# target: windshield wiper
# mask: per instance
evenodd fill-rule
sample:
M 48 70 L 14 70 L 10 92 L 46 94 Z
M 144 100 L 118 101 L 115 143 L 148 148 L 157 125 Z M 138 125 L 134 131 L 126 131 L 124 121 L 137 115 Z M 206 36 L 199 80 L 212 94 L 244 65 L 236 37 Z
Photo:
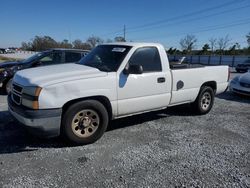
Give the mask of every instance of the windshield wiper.
M 94 64 L 95 63 L 89 64 L 84 64 L 78 63 L 76 64 L 80 64 L 86 66 L 87 66 L 98 69 L 99 70 L 105 72 L 111 72 L 110 67 L 109 69 L 106 65 Z
M 104 65 L 99 65 L 101 66 L 96 66 L 94 67 L 100 70 L 100 71 L 109 72 L 111 71 L 108 67 Z

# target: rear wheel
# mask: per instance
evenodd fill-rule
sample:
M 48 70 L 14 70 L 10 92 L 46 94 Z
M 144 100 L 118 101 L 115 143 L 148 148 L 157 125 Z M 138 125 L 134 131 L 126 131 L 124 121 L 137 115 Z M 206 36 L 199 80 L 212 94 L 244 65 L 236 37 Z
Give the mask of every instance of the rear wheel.
M 88 101 L 84 101 L 76 103 L 69 107 L 64 114 L 62 120 L 62 130 L 64 135 L 68 140 L 77 144 L 87 144 L 95 142 L 97 140 L 103 135 L 107 128 L 109 120 L 108 115 L 108 113 L 105 107 L 100 102 L 93 100 L 86 100 Z
M 192 103 L 192 106 L 196 113 L 199 114 L 204 114 L 208 113 L 211 109 L 213 105 L 214 101 L 214 90 L 210 87 L 206 86 L 202 86 L 201 88 L 198 96 L 194 103 Z

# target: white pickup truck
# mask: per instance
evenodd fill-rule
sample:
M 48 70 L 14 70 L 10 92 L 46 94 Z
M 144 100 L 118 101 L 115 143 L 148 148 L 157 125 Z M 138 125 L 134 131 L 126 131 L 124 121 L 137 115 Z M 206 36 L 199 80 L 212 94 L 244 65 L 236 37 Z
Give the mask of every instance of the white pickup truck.
M 77 64 L 59 65 L 35 68 L 20 71 L 16 73 L 13 82 L 12 91 L 8 98 L 9 110 L 12 115 L 20 122 L 33 130 L 34 134 L 50 137 L 57 136 L 61 134 L 71 141 L 80 144 L 86 144 L 94 142 L 102 136 L 106 129 L 110 120 L 154 110 L 163 109 L 167 107 L 186 103 L 190 103 L 196 112 L 200 114 L 206 114 L 211 110 L 214 100 L 214 95 L 225 91 L 228 85 L 229 71 L 228 66 L 176 65 L 170 65 L 165 49 L 162 45 L 153 43 L 115 43 L 111 44 L 104 44 L 98 46 Z

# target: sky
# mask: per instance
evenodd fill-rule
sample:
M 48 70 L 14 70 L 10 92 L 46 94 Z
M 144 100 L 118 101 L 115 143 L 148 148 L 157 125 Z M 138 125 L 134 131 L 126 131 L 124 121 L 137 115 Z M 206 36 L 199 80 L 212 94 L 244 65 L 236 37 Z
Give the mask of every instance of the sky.
M 37 35 L 42 36 L 48 35 L 58 41 L 67 40 L 72 41 L 76 39 L 80 39 L 84 41 L 90 36 L 99 36 L 105 40 L 109 39 L 113 39 L 117 36 L 123 36 L 123 29 L 125 24 L 126 30 L 126 40 L 138 42 L 160 42 L 167 48 L 171 47 L 180 48 L 179 40 L 189 34 L 195 35 L 197 39 L 197 49 L 200 49 L 205 43 L 209 43 L 209 38 L 220 38 L 229 35 L 231 46 L 237 41 L 243 47 L 247 46 L 246 36 L 250 31 L 250 0 L 149 0 L 52 0 L 6 0 L 1 2 L 0 7 L 0 47 L 21 46 L 21 42 L 28 42 Z

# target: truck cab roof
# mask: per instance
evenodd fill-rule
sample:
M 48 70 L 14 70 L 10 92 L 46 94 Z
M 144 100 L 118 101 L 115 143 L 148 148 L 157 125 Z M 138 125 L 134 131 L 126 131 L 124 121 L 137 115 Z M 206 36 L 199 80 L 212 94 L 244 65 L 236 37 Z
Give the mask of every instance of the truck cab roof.
M 162 47 L 162 45 L 158 43 L 154 43 L 138 42 L 116 42 L 112 43 L 105 43 L 101 45 L 121 45 L 126 46 L 139 47 L 144 46 L 142 47 L 149 46 Z

